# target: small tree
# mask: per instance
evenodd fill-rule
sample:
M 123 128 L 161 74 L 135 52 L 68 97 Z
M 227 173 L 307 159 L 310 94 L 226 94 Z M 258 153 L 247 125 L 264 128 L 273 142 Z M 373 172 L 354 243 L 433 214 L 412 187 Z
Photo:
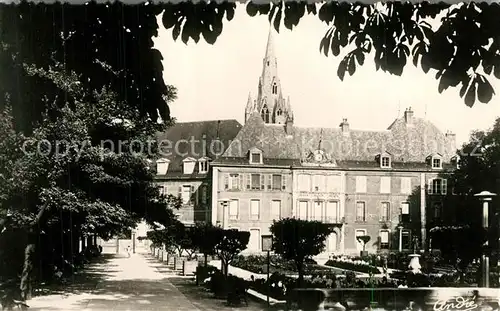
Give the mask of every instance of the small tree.
M 250 233 L 245 231 L 240 231 L 229 229 L 225 230 L 225 229 L 216 228 L 215 230 L 210 230 L 213 240 L 217 241 L 215 248 L 215 252 L 221 261 L 222 265 L 222 272 L 226 277 L 228 274 L 228 267 L 231 262 L 237 254 L 246 249 L 250 237 Z
M 293 260 L 296 266 L 299 276 L 298 281 L 299 287 L 303 280 L 303 270 L 305 260 L 313 256 L 317 255 L 324 250 L 326 238 L 332 231 L 329 225 L 323 223 L 318 221 L 310 221 L 291 218 L 285 218 L 271 225 L 270 230 L 273 235 L 273 250 L 284 258 L 289 260 Z
M 193 242 L 193 228 L 187 227 L 178 220 L 170 229 L 172 231 L 173 241 L 173 246 L 177 251 L 179 256 L 181 256 L 183 252 L 187 253 L 188 260 L 191 259 L 196 250 L 196 248 Z
M 206 268 L 208 261 L 208 255 L 215 255 L 215 248 L 218 242 L 217 238 L 217 234 L 214 233 L 218 228 L 214 227 L 211 223 L 197 223 L 193 228 L 191 236 L 193 243 L 194 247 L 200 252 L 204 254 L 205 266 Z
M 366 246 L 371 239 L 372 238 L 368 235 L 361 235 L 363 236 L 358 236 L 357 239 L 360 243 L 362 243 L 363 248 L 363 252 L 367 251 L 366 250 Z

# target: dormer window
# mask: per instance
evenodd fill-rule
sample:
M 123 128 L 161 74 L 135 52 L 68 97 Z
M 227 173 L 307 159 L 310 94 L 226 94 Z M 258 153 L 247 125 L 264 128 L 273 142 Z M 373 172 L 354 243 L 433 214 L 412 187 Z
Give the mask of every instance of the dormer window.
M 262 163 L 262 155 L 260 153 L 254 152 L 256 153 L 251 153 L 251 163 L 255 164 L 259 164 Z
M 198 166 L 198 169 L 199 173 L 208 173 L 209 167 L 209 158 L 205 157 L 198 159 L 199 168 Z
M 171 160 L 169 160 L 165 158 L 161 158 L 156 161 L 157 165 L 157 175 L 166 175 L 167 173 L 170 161 Z
M 390 158 L 389 156 L 383 156 L 381 159 L 381 167 L 384 168 L 389 168 L 391 167 L 391 163 Z
M 262 164 L 262 151 L 256 148 L 252 148 L 249 152 L 249 160 L 250 164 Z
M 183 173 L 186 174 L 191 174 L 194 172 L 194 168 L 197 161 L 193 158 L 189 157 L 183 160 Z
M 277 85 L 275 81 L 272 86 L 272 94 L 277 94 Z
M 379 163 L 381 168 L 391 168 L 392 161 L 391 160 L 391 156 L 389 153 L 385 152 L 378 155 L 378 157 Z
M 428 157 L 430 163 L 429 163 L 432 169 L 442 169 L 442 156 L 439 154 L 433 154 Z

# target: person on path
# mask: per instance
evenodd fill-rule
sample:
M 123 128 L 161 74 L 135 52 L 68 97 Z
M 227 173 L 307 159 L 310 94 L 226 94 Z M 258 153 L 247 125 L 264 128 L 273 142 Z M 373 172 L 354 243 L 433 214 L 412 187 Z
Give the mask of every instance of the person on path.
M 127 246 L 126 249 L 128 259 L 129 258 L 131 257 L 130 250 L 130 246 Z

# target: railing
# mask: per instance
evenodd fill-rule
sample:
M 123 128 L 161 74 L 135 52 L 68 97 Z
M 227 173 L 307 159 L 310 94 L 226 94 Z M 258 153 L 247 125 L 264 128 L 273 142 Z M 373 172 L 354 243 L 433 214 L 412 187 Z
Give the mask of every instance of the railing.
M 310 310 L 315 306 L 321 306 L 326 309 L 331 308 L 339 310 L 348 308 L 352 310 L 359 310 L 376 308 L 384 310 L 408 310 L 439 311 L 498 310 L 499 305 L 498 296 L 499 290 L 495 288 L 441 288 L 436 287 L 432 288 L 363 288 L 335 289 L 292 289 L 287 297 L 288 310 L 295 310 L 304 309 L 304 306 L 309 306 Z

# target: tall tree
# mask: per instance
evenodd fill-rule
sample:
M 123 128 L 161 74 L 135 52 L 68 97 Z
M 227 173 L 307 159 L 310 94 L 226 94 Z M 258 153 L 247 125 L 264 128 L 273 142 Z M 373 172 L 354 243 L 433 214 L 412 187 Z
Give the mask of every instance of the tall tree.
M 62 3 L 47 4 L 22 1 L 18 4 L 0 4 L 0 63 L 3 75 L 0 79 L 0 109 L 6 104 L 5 94 L 9 94 L 17 129 L 30 132 L 35 121 L 40 121 L 45 110 L 44 96 L 48 93 L 60 93 L 56 86 L 36 76 L 30 76 L 23 70 L 23 64 L 33 64 L 40 68 L 47 69 L 55 60 L 64 64 L 65 68 L 80 73 L 82 82 L 90 90 L 100 89 L 102 85 L 107 85 L 115 92 L 118 99 L 137 109 L 141 115 L 148 115 L 154 121 L 161 117 L 165 121 L 171 118 L 165 98 L 170 100 L 175 93 L 175 88 L 165 85 L 163 78 L 162 54 L 153 47 L 152 37 L 157 35 L 159 29 L 155 18 L 162 10 L 161 6 L 148 3 L 128 5 L 118 2 L 102 4 L 91 2 L 81 5 Z M 64 101 L 61 97 L 57 103 L 60 108 L 65 105 Z
M 302 283 L 304 275 L 304 268 L 305 260 L 317 255 L 324 250 L 326 238 L 332 231 L 331 227 L 327 224 L 317 221 L 310 221 L 292 218 L 286 218 L 272 223 L 270 230 L 273 236 L 273 250 L 287 260 L 293 260 L 297 268 L 299 277 L 298 282 L 299 286 Z
M 493 250 L 498 249 L 498 231 L 500 204 L 498 199 L 494 198 L 490 205 L 489 229 L 486 233 L 482 227 L 482 206 L 478 198 L 473 195 L 484 190 L 500 194 L 500 119 L 497 119 L 489 131 L 474 131 L 468 141 L 458 151 L 458 169 L 446 175 L 452 188 L 445 197 L 444 208 L 445 221 L 431 229 L 433 244 L 441 249 L 445 259 L 456 265 L 459 271 L 463 271 L 475 259 L 479 258 L 484 251 L 489 253 Z M 484 243 L 488 240 L 489 247 Z
M 78 238 L 84 234 L 96 234 L 105 238 L 134 227 L 139 220 L 145 219 L 150 223 L 169 225 L 175 220 L 170 204 L 176 201 L 161 195 L 153 182 L 153 173 L 149 168 L 147 159 L 156 156 L 143 151 L 138 145 L 144 146 L 153 145 L 149 150 L 156 150 L 154 135 L 160 125 L 141 115 L 139 111 L 119 100 L 116 94 L 106 86 L 89 93 L 80 81 L 81 77 L 75 73 L 66 71 L 60 63 L 46 70 L 31 66 L 24 66 L 29 75 L 35 75 L 52 83 L 65 95 L 65 106 L 61 107 L 54 103 L 57 99 L 46 94 L 47 109 L 42 120 L 33 130 L 31 135 L 20 134 L 14 128 L 9 109 L 4 112 L 0 135 L 5 149 L 0 150 L 0 183 L 3 188 L 0 204 L 3 232 L 20 228 L 27 232 L 27 243 L 25 249 L 21 285 L 25 300 L 29 298 L 33 275 L 35 250 L 37 245 L 41 247 L 39 254 L 49 254 L 55 250 L 59 256 L 54 264 L 64 270 L 68 270 L 78 247 Z M 120 148 L 103 145 L 103 141 L 110 138 L 121 142 Z M 48 239 L 60 236 L 58 249 L 54 250 Z M 47 238 L 48 233 L 58 233 Z

